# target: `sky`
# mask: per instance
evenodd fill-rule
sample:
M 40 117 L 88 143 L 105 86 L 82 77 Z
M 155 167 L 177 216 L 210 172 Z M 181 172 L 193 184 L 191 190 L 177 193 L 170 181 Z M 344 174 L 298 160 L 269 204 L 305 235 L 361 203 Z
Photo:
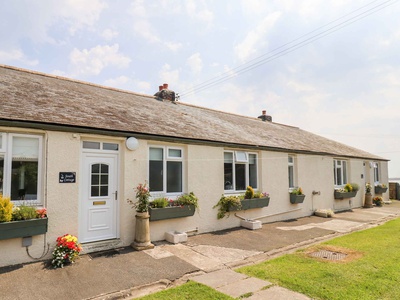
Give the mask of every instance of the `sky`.
M 40 0 L 0 0 L 0 63 L 131 91 L 153 95 L 164 82 L 181 97 L 178 101 L 243 115 L 257 117 L 265 109 L 275 122 L 294 126 L 389 159 L 389 177 L 400 177 L 400 0 L 394 0 L 213 0 L 132 0 Z

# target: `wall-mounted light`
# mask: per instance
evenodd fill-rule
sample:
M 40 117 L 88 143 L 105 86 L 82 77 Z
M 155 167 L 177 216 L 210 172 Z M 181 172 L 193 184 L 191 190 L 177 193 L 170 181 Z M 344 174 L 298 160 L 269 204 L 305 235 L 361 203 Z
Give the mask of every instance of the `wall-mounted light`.
M 128 149 L 133 151 L 134 150 L 138 149 L 139 145 L 139 141 L 135 138 L 134 137 L 130 137 L 126 139 L 126 146 Z

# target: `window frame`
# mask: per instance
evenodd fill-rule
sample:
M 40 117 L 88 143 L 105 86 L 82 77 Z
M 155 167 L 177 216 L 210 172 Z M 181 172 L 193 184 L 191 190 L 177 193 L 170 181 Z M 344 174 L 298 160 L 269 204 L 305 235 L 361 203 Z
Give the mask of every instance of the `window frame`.
M 224 157 L 223 155 L 224 167 L 224 183 L 223 181 L 224 189 L 224 194 L 241 193 L 246 192 L 246 187 L 250 185 L 250 155 L 255 155 L 256 175 L 256 187 L 251 186 L 256 190 L 257 190 L 259 186 L 259 174 L 258 153 L 256 152 L 239 151 L 231 150 L 223 150 Z M 233 189 L 225 189 L 225 153 L 232 153 L 232 180 L 231 184 Z M 245 165 L 245 190 L 236 190 L 236 164 Z M 246 161 L 241 159 L 237 159 L 237 153 L 245 153 Z
M 169 197 L 174 198 L 184 193 L 185 189 L 186 180 L 185 163 L 185 158 L 184 160 L 185 155 L 184 148 L 180 146 L 152 145 L 148 145 L 148 162 L 147 166 L 148 170 L 147 180 L 151 189 L 150 176 L 150 149 L 163 149 L 163 155 L 162 160 L 163 164 L 162 171 L 163 169 L 162 180 L 162 187 L 163 185 L 162 191 L 150 191 L 150 195 L 153 197 L 157 197 L 161 195 Z M 181 192 L 167 192 L 167 161 L 174 162 L 181 162 L 181 176 L 182 180 L 181 185 Z M 169 150 L 179 150 L 181 155 L 180 157 L 170 156 L 169 154 Z
M 333 160 L 334 164 L 334 186 L 337 187 L 344 187 L 348 182 L 349 175 L 348 164 L 348 160 L 340 159 L 335 159 Z M 339 184 L 337 176 L 337 170 L 340 169 L 341 171 L 341 183 Z M 340 165 L 337 163 L 340 162 Z
M 38 163 L 37 186 L 37 199 L 33 200 L 17 200 L 9 199 L 16 205 L 20 205 L 28 202 L 29 204 L 36 205 L 41 205 L 44 203 L 43 194 L 43 181 L 44 173 L 43 166 L 44 162 L 43 153 L 43 136 L 35 134 L 30 134 L 8 133 L 2 132 L 2 146 L 0 153 L 4 155 L 4 161 L 3 184 L 3 195 L 11 198 L 11 187 L 12 165 L 13 160 L 12 156 L 13 144 L 13 137 L 28 138 L 34 138 L 38 140 Z

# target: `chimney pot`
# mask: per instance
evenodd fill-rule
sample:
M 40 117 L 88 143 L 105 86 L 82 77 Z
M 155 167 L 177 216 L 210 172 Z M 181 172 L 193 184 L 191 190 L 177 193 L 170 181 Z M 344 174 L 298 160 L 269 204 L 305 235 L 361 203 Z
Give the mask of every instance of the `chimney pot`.
M 163 86 L 164 89 L 168 89 L 168 84 L 166 83 L 164 83 Z
M 163 85 L 160 85 L 159 87 L 159 91 L 161 91 L 163 89 Z
M 262 115 L 266 115 L 266 110 L 262 110 Z

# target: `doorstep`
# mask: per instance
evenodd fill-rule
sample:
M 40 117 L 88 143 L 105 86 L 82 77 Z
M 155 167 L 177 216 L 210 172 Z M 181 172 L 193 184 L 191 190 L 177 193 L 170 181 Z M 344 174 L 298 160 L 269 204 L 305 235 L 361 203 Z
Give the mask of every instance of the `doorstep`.
M 98 241 L 96 242 L 82 243 L 81 246 L 84 253 L 89 253 L 103 251 L 123 247 L 122 241 L 119 239 L 112 239 L 110 240 Z

